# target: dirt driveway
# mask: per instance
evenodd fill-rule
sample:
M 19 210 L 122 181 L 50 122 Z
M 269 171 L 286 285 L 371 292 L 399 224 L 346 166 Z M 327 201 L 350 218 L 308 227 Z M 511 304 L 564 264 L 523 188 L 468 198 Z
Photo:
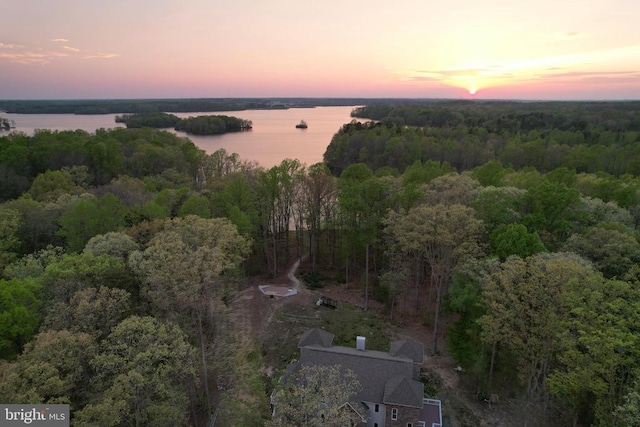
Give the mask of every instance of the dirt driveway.
M 285 346 L 295 351 L 298 336 L 307 328 L 314 326 L 314 316 L 320 321 L 314 306 L 320 295 L 318 291 L 310 290 L 295 276 L 300 264 L 300 259 L 292 264 L 286 272 L 277 278 L 265 282 L 257 278 L 252 279 L 249 287 L 242 292 L 232 305 L 250 320 L 253 336 L 263 344 L 263 349 L 267 356 L 282 351 Z M 520 400 L 501 397 L 499 406 L 490 406 L 476 399 L 476 391 L 469 376 L 456 370 L 457 363 L 443 351 L 439 355 L 426 358 L 423 368 L 435 375 L 440 385 L 439 397 L 443 402 L 443 411 L 450 427 L 488 427 L 535 426 L 539 420 L 532 419 L 530 413 L 531 409 Z M 426 348 L 430 348 L 432 336 L 430 328 L 425 326 L 421 317 L 417 316 L 412 318 L 404 318 L 400 325 L 390 326 L 390 332 L 394 339 L 408 338 L 422 343 Z M 362 289 L 345 289 L 344 285 L 329 285 L 322 289 L 321 294 L 341 302 L 357 305 L 362 305 Z M 296 295 L 287 297 L 271 297 L 263 294 L 258 286 L 262 284 L 295 288 L 299 291 Z M 382 317 L 389 317 L 383 305 L 369 298 L 369 310 Z M 276 357 L 267 357 L 271 363 L 284 363 L 280 355 Z M 266 366 L 266 370 L 271 371 L 275 366 Z

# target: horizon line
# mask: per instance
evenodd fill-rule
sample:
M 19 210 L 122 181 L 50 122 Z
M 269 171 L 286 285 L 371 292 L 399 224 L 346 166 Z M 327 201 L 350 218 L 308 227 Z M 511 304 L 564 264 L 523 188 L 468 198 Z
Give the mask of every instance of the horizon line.
M 639 102 L 640 98 L 609 98 L 569 99 L 546 98 L 542 99 L 522 98 L 475 98 L 417 97 L 394 97 L 350 96 L 352 97 L 342 96 L 338 97 L 330 96 L 323 97 L 319 96 L 311 96 L 307 97 L 301 96 L 296 97 L 282 96 L 269 96 L 265 97 L 255 96 L 247 96 L 245 97 L 163 97 L 103 98 L 22 98 L 0 99 L 0 102 L 41 102 L 64 101 L 72 102 L 77 101 L 151 101 L 174 100 L 400 100 L 423 101 L 448 101 L 493 102 L 497 101 L 502 102 Z

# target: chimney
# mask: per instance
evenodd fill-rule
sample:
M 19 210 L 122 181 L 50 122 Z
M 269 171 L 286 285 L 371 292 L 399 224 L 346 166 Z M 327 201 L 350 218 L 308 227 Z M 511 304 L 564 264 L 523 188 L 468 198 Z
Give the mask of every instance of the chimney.
M 366 337 L 362 336 L 357 336 L 356 339 L 356 349 L 360 351 L 365 351 L 365 347 Z

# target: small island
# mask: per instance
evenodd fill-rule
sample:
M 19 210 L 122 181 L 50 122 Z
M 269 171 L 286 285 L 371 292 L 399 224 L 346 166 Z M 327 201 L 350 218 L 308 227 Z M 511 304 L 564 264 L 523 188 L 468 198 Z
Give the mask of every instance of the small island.
M 306 129 L 308 126 L 306 122 L 307 121 L 301 120 L 296 126 L 296 128 L 301 129 Z
M 140 113 L 138 114 L 125 114 L 120 116 L 116 116 L 115 121 L 118 123 L 123 123 L 129 128 L 151 127 L 154 128 L 173 128 L 177 131 L 182 131 L 196 135 L 212 135 L 249 130 L 252 129 L 252 121 L 224 115 L 212 115 L 191 117 L 182 119 L 172 114 L 162 113 Z

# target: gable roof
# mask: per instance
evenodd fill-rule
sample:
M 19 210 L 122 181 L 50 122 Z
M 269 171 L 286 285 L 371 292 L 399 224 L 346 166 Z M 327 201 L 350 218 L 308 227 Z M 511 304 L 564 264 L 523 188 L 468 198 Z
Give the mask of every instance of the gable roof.
M 305 332 L 301 338 L 298 344 L 298 348 L 309 346 L 318 346 L 328 348 L 332 346 L 334 335 L 328 332 L 318 328 L 313 328 Z
M 424 386 L 421 382 L 402 376 L 397 376 L 390 379 L 385 386 L 383 401 L 383 403 L 388 404 L 408 406 L 420 408 L 423 406 Z
M 353 347 L 331 346 L 334 335 L 315 327 L 305 333 L 299 343 L 300 353 L 299 367 L 303 365 L 314 366 L 327 366 L 338 365 L 354 372 L 362 388 L 352 399 L 358 402 L 385 403 L 422 408 L 422 400 L 424 387 L 422 383 L 414 379 L 415 371 L 414 367 L 415 359 L 421 361 L 422 353 L 418 352 L 424 348 L 420 344 L 414 345 L 409 341 L 397 346 L 396 355 L 386 352 L 371 350 L 359 350 Z M 406 355 L 413 353 L 413 358 Z
M 401 357 L 403 356 L 412 359 L 415 363 L 422 364 L 424 361 L 424 346 L 417 342 L 409 340 L 400 340 L 392 342 L 390 349 L 390 354 L 394 356 Z
M 352 411 L 360 418 L 362 422 L 366 422 L 368 409 L 363 403 L 354 401 L 349 401 L 343 405 L 343 409 L 347 407 Z

